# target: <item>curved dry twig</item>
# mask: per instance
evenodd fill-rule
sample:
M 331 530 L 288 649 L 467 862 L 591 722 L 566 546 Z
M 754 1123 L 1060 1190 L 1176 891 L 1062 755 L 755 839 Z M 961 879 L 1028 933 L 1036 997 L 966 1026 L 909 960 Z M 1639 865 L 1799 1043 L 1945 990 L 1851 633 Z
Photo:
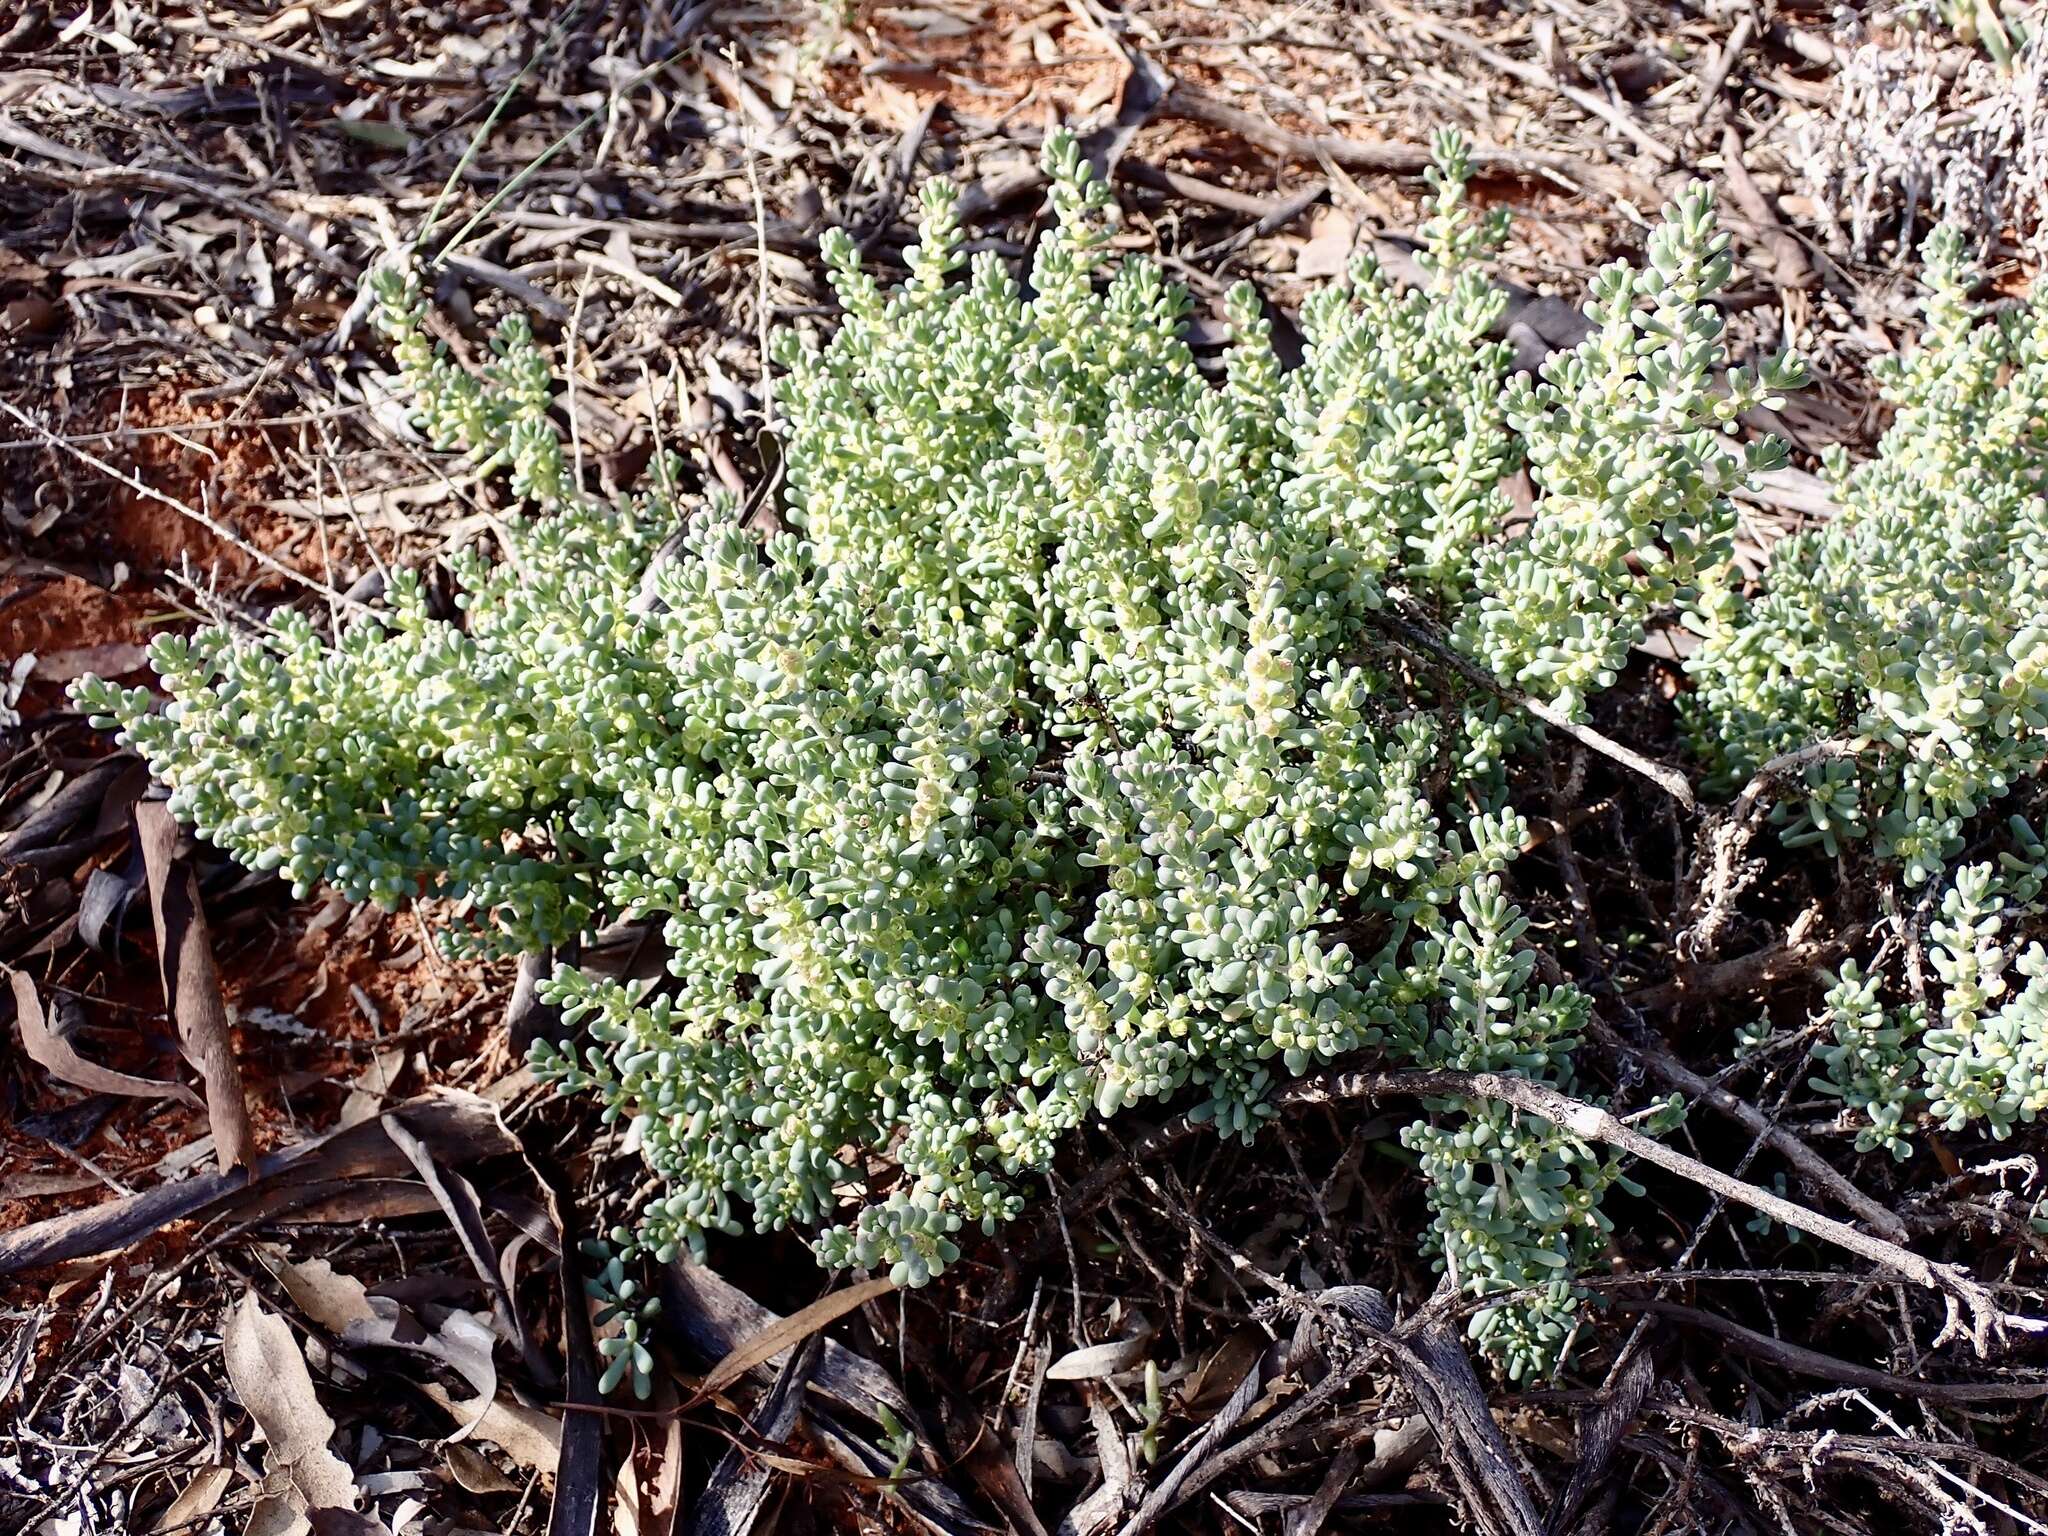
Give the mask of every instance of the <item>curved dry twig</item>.
M 1382 609 L 1369 616 L 1373 624 L 1402 645 L 1455 672 L 1469 682 L 1493 694 L 1590 749 L 1655 784 L 1687 811 L 1697 810 L 1697 801 L 1689 781 L 1680 771 L 1642 755 L 1591 726 L 1575 721 L 1551 704 L 1510 687 L 1483 666 L 1457 650 L 1415 618 Z
M 1611 1146 L 1818 1240 L 1858 1256 L 1915 1285 L 1943 1295 L 1950 1313 L 1937 1345 L 1958 1332 L 1966 1332 L 1982 1358 L 2008 1333 L 2048 1334 L 2048 1320 L 2004 1312 L 1989 1289 L 1955 1264 L 1942 1263 L 1728 1174 L 1632 1128 L 1605 1109 L 1574 1098 L 1549 1085 L 1502 1073 L 1438 1070 L 1339 1070 L 1297 1080 L 1274 1094 L 1275 1108 L 1285 1111 L 1346 1101 L 1406 1096 L 1484 1099 L 1503 1103 L 1554 1122 L 1584 1140 Z M 1125 1157 L 1105 1160 L 1070 1193 L 1066 1210 L 1084 1209 L 1107 1197 L 1131 1163 L 1154 1159 L 1205 1128 L 1182 1115 L 1136 1138 Z
M 1783 787 L 1813 764 L 1855 755 L 1869 745 L 1860 738 L 1833 738 L 1808 744 L 1770 759 L 1757 770 L 1726 812 L 1709 822 L 1701 831 L 1699 844 L 1707 872 L 1697 885 L 1692 919 L 1673 944 L 1681 966 L 1714 958 L 1721 939 L 1734 916 L 1735 902 L 1761 871 L 1761 863 L 1746 856 L 1765 814 Z

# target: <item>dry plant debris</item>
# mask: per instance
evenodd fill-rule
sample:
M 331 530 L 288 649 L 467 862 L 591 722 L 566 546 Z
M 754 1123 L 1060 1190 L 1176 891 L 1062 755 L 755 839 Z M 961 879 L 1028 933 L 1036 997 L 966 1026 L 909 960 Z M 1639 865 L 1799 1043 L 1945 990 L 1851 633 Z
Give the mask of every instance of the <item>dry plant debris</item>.
M 1572 343 L 1586 274 L 1638 246 L 1657 201 L 1689 173 L 1717 179 L 1741 222 L 1728 318 L 1738 352 L 1797 342 L 1820 378 L 1773 423 L 1800 455 L 1745 508 L 1744 560 L 1830 512 L 1810 451 L 1874 440 L 1883 417 L 1862 379 L 1911 334 L 1912 245 L 1933 215 L 1962 215 L 1986 241 L 1998 286 L 2025 289 L 2041 254 L 2039 51 L 2008 67 L 1906 8 L 1556 0 L 1195 4 L 1193 0 L 526 6 L 493 0 L 28 4 L 0 11 L 0 678 L 0 947 L 17 1013 L 0 1126 L 0 1527 L 40 1532 L 311 1530 L 1141 1532 L 1153 1529 L 1826 1532 L 2048 1530 L 2041 1343 L 2020 1335 L 1989 1361 L 1943 1333 L 1944 1303 L 1869 1255 L 1839 1262 L 1816 1215 L 1962 1276 L 1995 1313 L 2043 1311 L 2042 1137 L 1943 1138 L 1898 1168 L 1852 1154 L 1852 1129 L 1805 1081 L 1818 969 L 1881 942 L 1913 955 L 1926 918 L 1737 848 L 1744 893 L 1691 964 L 1669 948 L 1698 915 L 1668 805 L 1619 766 L 1560 758 L 1555 815 L 1532 828 L 1526 901 L 1614 979 L 1593 1037 L 1601 1082 L 1628 1109 L 1673 1086 L 1701 1104 L 1671 1149 L 1789 1203 L 1758 1210 L 1660 1178 L 1591 1287 L 1607 1301 L 1558 1380 L 1511 1390 L 1474 1372 L 1459 1341 L 1468 1302 L 1436 1286 L 1414 1249 L 1419 1213 L 1372 1104 L 1331 1096 L 1249 1151 L 1175 1129 L 1074 1148 L 1042 1221 L 966 1258 L 940 1292 L 819 1301 L 811 1262 L 777 1241 L 733 1243 L 661 1276 L 655 1397 L 593 1409 L 598 1363 L 578 1244 L 631 1209 L 620 1139 L 533 1092 L 502 1035 L 511 968 L 447 963 L 415 921 L 287 900 L 198 846 L 179 857 L 219 980 L 197 994 L 208 1076 L 184 1066 L 180 1016 L 140 838 L 149 785 L 63 702 L 83 672 L 142 678 L 142 645 L 166 626 L 249 619 L 287 600 L 330 616 L 495 531 L 498 489 L 419 440 L 357 304 L 359 274 L 438 215 L 444 341 L 472 361 L 493 319 L 524 308 L 575 383 L 563 412 L 586 483 L 613 491 L 665 446 L 744 496 L 773 481 L 758 341 L 767 323 L 830 313 L 813 257 L 827 223 L 856 229 L 871 261 L 896 263 L 924 175 L 960 182 L 975 244 L 1015 256 L 1040 224 L 1039 138 L 1068 121 L 1113 171 L 1147 241 L 1211 308 L 1244 275 L 1283 313 L 1359 248 L 1407 258 L 1428 132 L 1455 124 L 1479 147 L 1480 196 L 1513 214 L 1505 337 L 1528 359 Z M 1662 751 L 1682 636 L 1655 633 L 1602 731 Z M 208 1119 L 226 1084 L 219 1025 L 247 1098 L 248 1149 Z M 1727 1033 L 1767 1013 L 1780 1027 L 1771 1047 L 1718 1072 Z M 648 960 L 630 932 L 598 951 L 623 975 Z

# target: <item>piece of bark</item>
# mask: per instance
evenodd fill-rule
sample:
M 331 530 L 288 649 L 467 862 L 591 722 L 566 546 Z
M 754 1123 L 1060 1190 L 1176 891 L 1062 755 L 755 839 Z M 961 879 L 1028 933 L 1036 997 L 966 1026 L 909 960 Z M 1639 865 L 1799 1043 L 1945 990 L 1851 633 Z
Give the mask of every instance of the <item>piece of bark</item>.
M 197 1096 L 181 1084 L 134 1076 L 84 1060 L 67 1040 L 49 1028 L 35 983 L 25 972 L 16 970 L 10 975 L 18 1027 L 28 1056 L 62 1082 L 93 1092 L 135 1097 L 172 1098 L 195 1109 L 201 1107 Z
M 164 801 L 143 801 L 135 807 L 137 833 L 145 864 L 159 954 L 160 977 L 184 1056 L 201 1077 L 217 1157 L 223 1170 L 255 1167 L 259 1150 L 249 1118 L 244 1087 L 234 1054 L 224 998 L 199 897 L 198 880 L 189 861 L 176 856 L 178 826 Z
M 198 1174 L 126 1197 L 83 1208 L 0 1235 L 0 1277 L 122 1248 L 175 1221 L 200 1219 L 230 1209 L 239 1217 L 322 1204 L 403 1175 L 410 1186 L 413 1167 L 376 1120 L 260 1156 L 253 1169 Z M 455 1090 L 436 1090 L 386 1112 L 396 1117 L 446 1165 L 462 1165 L 518 1151 L 492 1104 L 476 1095 Z

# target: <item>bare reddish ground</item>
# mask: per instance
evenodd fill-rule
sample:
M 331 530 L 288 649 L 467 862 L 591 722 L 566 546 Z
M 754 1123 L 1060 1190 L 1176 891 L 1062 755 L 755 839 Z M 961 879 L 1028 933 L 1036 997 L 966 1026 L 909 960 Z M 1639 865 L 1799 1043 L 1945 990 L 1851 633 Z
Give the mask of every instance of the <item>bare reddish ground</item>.
M 143 392 L 124 391 L 103 402 L 102 412 L 114 430 L 133 429 L 121 444 L 130 473 L 156 491 L 213 519 L 246 544 L 291 563 L 291 546 L 304 535 L 305 527 L 260 505 L 277 491 L 277 450 L 264 427 L 234 424 L 233 412 L 223 402 L 194 402 L 178 384 L 165 384 Z M 154 497 L 114 484 L 95 532 L 108 554 L 140 573 L 180 569 L 186 563 L 199 572 L 216 572 L 224 585 L 276 578 L 245 549 Z
M 143 650 L 157 633 L 190 623 L 190 612 L 158 578 L 177 571 L 231 594 L 284 585 L 252 548 L 312 577 L 326 567 L 314 526 L 266 507 L 281 485 L 275 430 L 236 419 L 237 402 L 196 402 L 181 384 L 105 394 L 74 432 L 120 434 L 92 450 L 162 496 L 202 512 L 233 536 L 225 537 L 155 497 L 83 468 L 70 487 L 74 504 L 48 539 L 70 569 L 30 558 L 0 578 L 0 665 L 28 652 L 40 658 L 18 707 L 31 720 L 65 709 L 68 682 L 89 671 L 138 683 L 149 679 Z M 208 905 L 214 950 L 231 1010 L 275 1010 L 313 1032 L 301 1041 L 247 1025 L 234 1031 L 253 1123 L 266 1150 L 331 1128 L 350 1082 L 372 1064 L 363 1042 L 448 1017 L 486 982 L 485 967 L 450 963 L 434 951 L 422 919 L 337 907 L 321 898 L 295 903 L 280 888 Z M 115 1198 L 114 1183 L 144 1189 L 163 1182 L 162 1162 L 207 1134 L 206 1116 L 171 1101 L 122 1100 L 73 1152 L 92 1168 L 0 1118 L 0 1232 Z M 137 896 L 118 965 L 67 943 L 49 979 L 88 994 L 78 1048 L 91 1060 L 141 1076 L 192 1078 L 170 1050 L 145 895 Z M 110 1262 L 126 1273 L 168 1265 L 188 1250 L 191 1231 L 174 1227 L 119 1255 L 70 1267 L 56 1283 L 97 1279 Z M 83 1097 L 33 1067 L 19 1079 L 28 1096 L 19 1116 L 58 1111 Z M 80 889 L 94 866 L 119 862 L 127 852 L 119 842 L 55 875 Z M 476 1030 L 452 1028 L 448 1059 L 473 1055 L 487 1018 L 478 1013 Z M 40 1296 L 51 1276 L 0 1285 L 0 1298 Z M 403 1095 L 426 1086 L 415 1060 L 394 1086 Z M 80 733 L 62 744 L 73 755 L 105 745 Z M 349 540 L 331 532 L 330 558 L 341 560 Z M 408 1054 L 437 1043 L 417 1039 Z

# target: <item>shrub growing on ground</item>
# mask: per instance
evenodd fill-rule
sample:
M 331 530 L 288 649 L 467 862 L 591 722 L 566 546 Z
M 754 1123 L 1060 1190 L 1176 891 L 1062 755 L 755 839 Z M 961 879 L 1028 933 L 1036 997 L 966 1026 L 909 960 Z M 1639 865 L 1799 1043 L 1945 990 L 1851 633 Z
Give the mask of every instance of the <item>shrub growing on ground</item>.
M 1969 300 L 1977 279 L 1956 231 L 1942 228 L 1925 243 L 1925 329 L 1914 351 L 1879 364 L 1878 378 L 1896 414 L 1872 461 L 1852 466 L 1838 448 L 1827 456 L 1841 511 L 1825 524 L 1773 548 L 1767 589 L 1753 601 L 1725 591 L 1694 616 L 1705 640 L 1691 664 L 1696 687 L 1684 703 L 1699 747 L 1725 785 L 1742 781 L 1775 755 L 1834 737 L 1848 750 L 1808 762 L 1774 808 L 1784 842 L 1842 854 L 1866 837 L 1921 895 L 1900 949 L 1918 954 L 1924 926 L 1926 964 L 1916 969 L 1904 958 L 1844 965 L 1824 998 L 1817 1087 L 1859 1117 L 1858 1147 L 1909 1156 L 1911 1128 L 1924 1117 L 1952 1132 L 1977 1124 L 2000 1139 L 2048 1106 L 2048 952 L 2018 936 L 2040 909 L 2048 852 L 2027 820 L 1992 811 L 2039 774 L 2048 753 L 2048 505 L 2040 489 L 2048 460 L 2048 301 L 1988 316 Z M 1967 858 L 1973 845 L 2003 844 L 1996 859 Z
M 1439 141 L 1424 291 L 1399 293 L 1368 257 L 1304 307 L 1305 365 L 1283 374 L 1248 286 L 1228 297 L 1237 337 L 1214 384 L 1182 337 L 1188 296 L 1149 260 L 1108 261 L 1112 206 L 1068 137 L 1047 145 L 1056 217 L 1023 285 L 990 254 L 965 262 L 950 190 L 932 185 L 905 284 L 884 293 L 838 235 L 823 245 L 845 316 L 828 343 L 779 337 L 784 531 L 758 536 L 725 504 L 684 498 L 676 463 L 617 507 L 585 494 L 549 421 L 550 374 L 522 321 L 507 322 L 483 377 L 458 369 L 423 338 L 419 292 L 402 270 L 375 276 L 377 308 L 432 440 L 504 470 L 531 513 L 508 524 L 500 559 L 458 557 L 459 619 L 435 618 L 415 576 L 330 644 L 294 613 L 253 639 L 215 628 L 153 649 L 171 704 L 88 680 L 77 695 L 143 749 L 185 818 L 248 865 L 388 904 L 428 895 L 457 905 L 478 940 L 517 950 L 560 944 L 621 916 L 660 922 L 670 976 L 651 990 L 568 966 L 550 984 L 579 1038 L 535 1048 L 542 1074 L 630 1121 L 660 1184 L 637 1239 L 663 1258 L 741 1224 L 812 1231 L 820 1258 L 921 1281 L 956 1257 L 960 1231 L 1013 1219 L 1069 1129 L 1137 1103 L 1178 1098 L 1227 1136 L 1254 1133 L 1278 1078 L 1368 1047 L 1419 1065 L 1510 1071 L 1568 1087 L 1588 999 L 1541 982 L 1500 876 L 1526 835 L 1501 766 L 1526 725 L 1494 699 L 1455 688 L 1382 638 L 1387 610 L 1438 629 L 1512 687 L 1581 712 L 1658 609 L 1702 603 L 1726 618 L 1733 487 L 1783 456 L 1772 442 L 1728 450 L 1735 416 L 1798 380 L 1792 363 L 1726 372 L 1714 297 L 1730 267 L 1705 189 L 1688 191 L 1650 240 L 1648 265 L 1598 274 L 1587 341 L 1512 383 L 1483 263 L 1502 228 L 1467 209 L 1459 144 Z M 1436 1253 L 1472 1294 L 1527 1293 L 1478 1314 L 1474 1333 L 1514 1375 L 1552 1362 L 1572 1326 L 1574 1273 L 1601 1247 L 1616 1165 L 1562 1128 L 1494 1104 L 1436 1103 L 1404 1135 L 1427 1177 Z M 1530 526 L 1511 534 L 1502 477 L 1525 464 L 1539 493 Z
M 1830 738 L 1850 738 L 1864 750 L 1806 765 L 1799 791 L 1779 798 L 1775 813 L 1788 843 L 1820 843 L 1830 855 L 1867 834 L 1914 886 L 1934 878 L 1962 850 L 1967 824 L 2040 769 L 2048 747 L 2048 511 L 2040 481 L 2048 462 L 2048 302 L 1985 319 L 1968 300 L 1975 279 L 1956 231 L 1943 228 L 1926 242 L 1926 327 L 1915 351 L 1879 363 L 1876 376 L 1897 413 L 1873 460 L 1852 467 L 1839 447 L 1826 460 L 1842 510 L 1826 523 L 1774 546 L 1767 589 L 1754 601 L 1722 588 L 1693 619 L 1704 638 L 1690 665 L 1696 687 L 1684 703 L 1699 747 L 1726 786 L 1738 784 L 1775 755 Z

